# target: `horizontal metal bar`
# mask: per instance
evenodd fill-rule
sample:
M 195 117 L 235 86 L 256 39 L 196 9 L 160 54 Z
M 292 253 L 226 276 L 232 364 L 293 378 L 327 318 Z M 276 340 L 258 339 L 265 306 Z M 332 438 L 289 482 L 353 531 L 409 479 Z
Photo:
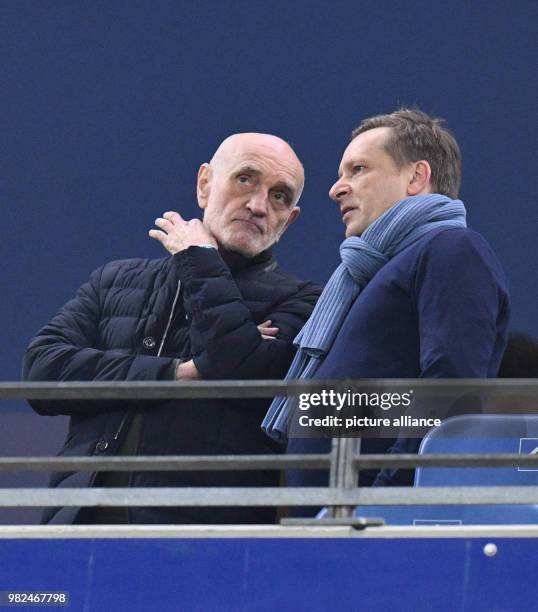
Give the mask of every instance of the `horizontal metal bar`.
M 330 456 L 321 454 L 303 455 L 246 455 L 206 456 L 196 455 L 192 456 L 112 457 L 31 457 L 27 458 L 15 457 L 8 457 L 0 458 L 0 472 L 7 472 L 28 470 L 33 471 L 169 471 L 177 470 L 186 471 L 215 470 L 257 470 L 290 468 L 313 469 L 327 468 L 330 464 Z
M 306 454 L 299 455 L 219 455 L 110 457 L 0 457 L 0 472 L 31 471 L 151 471 L 251 470 L 274 469 L 319 469 L 328 468 L 330 464 L 330 454 Z M 386 455 L 380 454 L 359 456 L 353 461 L 358 469 L 383 468 L 446 467 L 490 467 L 494 468 L 509 467 L 535 467 L 538 471 L 538 455 L 499 454 L 442 454 L 422 455 L 402 454 Z
M 538 486 L 496 486 L 486 487 L 464 486 L 452 487 L 385 487 L 363 488 L 361 492 L 361 499 L 357 505 L 429 505 L 433 504 L 454 505 L 479 505 L 486 504 L 499 505 L 538 504 Z
M 86 400 L 117 399 L 238 398 L 270 398 L 276 395 L 291 396 L 306 392 L 310 393 L 331 389 L 350 389 L 363 391 L 384 389 L 392 391 L 412 389 L 426 391 L 434 395 L 458 391 L 467 393 L 493 391 L 497 394 L 538 394 L 538 379 L 452 379 L 448 380 L 432 379 L 350 379 L 348 380 L 258 380 L 202 381 L 137 381 L 97 382 L 0 382 L 0 400 L 29 399 L 40 400 L 82 399 Z
M 357 530 L 344 526 L 328 526 L 319 521 L 315 527 L 308 527 L 266 524 L 262 525 L 206 524 L 150 524 L 28 525 L 0 525 L 0 547 L 3 540 L 77 540 L 160 539 L 202 540 L 213 539 L 282 539 L 286 540 L 299 539 L 347 539 L 351 538 L 399 541 L 413 539 L 449 539 L 453 540 L 475 538 L 506 542 L 511 539 L 517 542 L 538 538 L 538 526 L 530 524 L 460 525 L 456 526 L 422 525 L 400 525 L 378 526 L 374 529 Z
M 538 504 L 538 486 L 510 487 L 392 487 L 358 488 L 349 490 L 311 487 L 299 488 L 243 488 L 239 487 L 197 488 L 130 488 L 48 489 L 26 488 L 0 489 L 0 507 L 89 506 L 142 506 L 146 507 L 201 506 L 208 507 L 231 506 L 289 506 L 302 505 L 306 506 L 343 505 L 347 506 L 364 505 L 422 505 L 437 504 L 460 505 L 493 504 Z
M 360 456 L 353 460 L 357 469 L 384 468 L 445 467 L 457 468 L 470 467 L 474 468 L 528 467 L 534 467 L 538 470 L 538 455 L 522 455 L 515 453 L 486 453 L 474 454 L 467 453 L 439 454 L 425 455 L 401 454 L 390 455 L 376 454 Z

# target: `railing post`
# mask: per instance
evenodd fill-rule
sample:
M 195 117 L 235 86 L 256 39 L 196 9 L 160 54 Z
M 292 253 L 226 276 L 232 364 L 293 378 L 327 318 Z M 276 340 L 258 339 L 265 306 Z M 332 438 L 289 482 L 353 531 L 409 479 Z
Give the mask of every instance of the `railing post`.
M 360 449 L 360 438 L 333 438 L 332 442 L 330 474 L 329 479 L 329 485 L 331 488 L 346 489 L 351 489 L 357 487 L 357 469 L 354 462 L 354 458 Z M 353 517 L 354 511 L 354 506 L 335 506 L 330 509 L 331 516 L 335 518 L 348 518 Z

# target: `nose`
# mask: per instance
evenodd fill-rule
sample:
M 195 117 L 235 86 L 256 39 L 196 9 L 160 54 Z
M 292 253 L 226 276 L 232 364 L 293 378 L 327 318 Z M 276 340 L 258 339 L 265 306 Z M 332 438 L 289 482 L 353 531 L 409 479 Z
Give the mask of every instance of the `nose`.
M 268 198 L 268 194 L 266 190 L 261 189 L 254 192 L 246 205 L 247 209 L 251 212 L 253 216 L 263 217 L 267 214 Z
M 331 188 L 329 192 L 329 197 L 337 202 L 342 198 L 349 193 L 349 186 L 343 178 L 339 178 L 334 184 Z

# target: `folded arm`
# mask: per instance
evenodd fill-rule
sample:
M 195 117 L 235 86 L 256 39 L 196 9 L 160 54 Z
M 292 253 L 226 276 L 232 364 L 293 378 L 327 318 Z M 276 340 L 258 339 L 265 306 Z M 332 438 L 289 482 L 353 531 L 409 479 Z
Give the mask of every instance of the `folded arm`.
M 310 283 L 304 283 L 291 287 L 288 296 L 275 303 L 268 312 L 263 313 L 264 320 L 271 320 L 271 326 L 278 329 L 277 335 L 269 339 L 259 328 L 227 266 L 215 250 L 192 247 L 174 256 L 180 258 L 181 274 L 184 285 L 184 305 L 192 320 L 190 331 L 191 347 L 193 358 L 192 363 L 201 379 L 227 379 L 280 378 L 286 373 L 294 353 L 293 339 L 308 318 L 320 293 L 320 288 Z M 275 284 L 280 279 L 275 273 Z

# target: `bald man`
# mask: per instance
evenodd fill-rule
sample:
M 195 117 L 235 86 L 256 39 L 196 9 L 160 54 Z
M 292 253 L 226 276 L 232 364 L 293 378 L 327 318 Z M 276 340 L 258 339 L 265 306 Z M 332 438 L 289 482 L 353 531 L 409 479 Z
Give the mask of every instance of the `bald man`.
M 270 249 L 299 214 L 298 201 L 304 185 L 304 172 L 300 161 L 286 142 L 270 134 L 234 134 L 222 143 L 209 163 L 201 164 L 197 179 L 197 198 L 204 219 L 185 220 L 179 212 L 169 211 L 158 217 L 148 235 L 164 246 L 169 256 L 156 260 L 132 259 L 112 262 L 95 271 L 74 297 L 32 341 L 24 358 L 24 379 L 34 381 L 108 381 L 283 378 L 293 356 L 292 340 L 310 315 L 321 289 L 284 273 L 272 256 Z M 264 400 L 207 400 L 160 401 L 96 401 L 30 402 L 40 415 L 70 415 L 69 435 L 61 455 L 159 455 L 264 454 L 281 452 L 280 446 L 262 434 L 259 425 L 269 403 Z M 44 523 L 139 523 L 265 523 L 274 521 L 274 509 L 257 508 L 62 508 L 46 509 Z M 216 472 L 61 473 L 52 476 L 51 487 L 254 486 L 277 486 L 278 474 L 274 472 Z

